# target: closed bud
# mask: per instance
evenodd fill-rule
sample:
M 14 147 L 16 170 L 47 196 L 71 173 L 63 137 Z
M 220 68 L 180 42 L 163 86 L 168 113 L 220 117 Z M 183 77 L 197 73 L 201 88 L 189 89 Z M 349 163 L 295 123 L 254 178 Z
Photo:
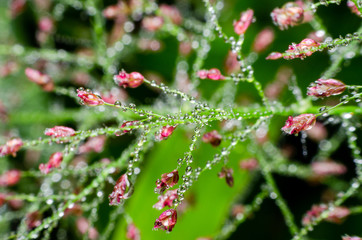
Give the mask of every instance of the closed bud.
M 283 57 L 282 53 L 278 52 L 273 52 L 269 54 L 266 58 L 266 60 L 274 60 L 279 59 Z
M 311 210 L 309 210 L 303 218 L 302 220 L 302 224 L 304 225 L 308 225 L 315 221 L 322 213 L 328 210 L 328 206 L 323 204 L 321 205 L 313 205 Z M 348 208 L 340 206 L 336 206 L 332 209 L 334 210 L 329 211 L 328 217 L 324 220 L 335 223 L 341 223 L 344 219 L 346 217 L 350 214 L 350 210 Z
M 175 209 L 171 209 L 164 211 L 156 220 L 154 224 L 154 229 L 156 230 L 160 229 L 165 230 L 169 232 L 171 232 L 175 225 L 177 221 L 177 213 Z
M 19 138 L 15 138 L 8 141 L 7 141 L 5 145 L 0 146 L 0 157 L 6 156 L 7 155 L 11 155 L 14 157 L 15 157 L 18 150 L 22 147 L 23 143 L 21 139 Z
M 21 177 L 21 172 L 18 170 L 15 169 L 7 171 L 0 176 L 0 186 L 4 187 L 11 186 L 12 186 L 18 183 Z
M 164 194 L 159 196 L 158 198 L 158 202 L 154 205 L 153 204 L 153 208 L 160 210 L 167 206 L 172 208 L 174 200 L 178 198 L 177 189 L 174 190 L 169 190 Z
M 117 181 L 112 192 L 109 196 L 109 205 L 117 205 L 121 204 L 123 200 L 129 198 L 133 193 L 133 186 L 131 182 L 129 180 L 127 174 L 123 174 Z
M 71 128 L 63 126 L 56 126 L 52 128 L 47 128 L 44 133 L 45 135 L 54 137 L 55 138 L 65 137 L 74 136 L 75 134 L 75 130 Z
M 289 2 L 285 4 L 284 4 L 282 8 L 277 8 L 272 11 L 271 16 L 272 19 L 275 25 L 277 25 L 281 30 L 285 30 L 286 29 L 290 26 L 295 26 L 301 23 L 302 23 L 304 16 L 304 11 L 302 7 L 301 7 L 297 4 L 293 2 Z
M 77 95 L 85 105 L 90 106 L 97 106 L 105 104 L 101 97 L 89 91 L 85 91 L 81 89 L 77 89 Z
M 160 140 L 164 140 L 166 139 L 172 134 L 176 127 L 177 126 L 171 126 L 167 125 L 167 126 L 162 127 L 161 131 L 155 135 L 156 139 L 162 141 Z
M 246 11 L 242 13 L 241 12 L 241 16 L 239 20 L 234 22 L 233 24 L 234 26 L 234 32 L 239 35 L 244 34 L 251 23 L 253 19 L 253 14 L 254 14 L 253 10 L 250 9 Z
M 167 189 L 172 187 L 177 184 L 179 179 L 179 175 L 177 170 L 175 170 L 169 173 L 165 173 L 161 175 L 161 179 L 159 179 L 156 181 L 156 185 L 155 192 L 161 194 Z
M 221 171 L 218 173 L 218 177 L 221 178 L 225 178 L 226 182 L 229 187 L 232 187 L 234 183 L 234 180 L 232 174 L 233 174 L 233 170 L 234 169 L 230 168 L 223 167 Z
M 50 157 L 48 163 L 39 165 L 39 169 L 42 173 L 47 174 L 54 168 L 59 168 L 61 163 L 63 159 L 63 153 L 61 152 L 54 152 Z
M 259 32 L 254 41 L 253 46 L 253 50 L 258 53 L 262 52 L 267 49 L 270 44 L 274 41 L 274 31 L 270 28 L 266 28 Z
M 338 80 L 332 79 L 318 79 L 317 81 L 308 88 L 307 95 L 311 96 L 320 97 L 328 97 L 334 95 L 338 95 L 344 92 L 346 88 L 346 85 L 342 82 Z
M 288 134 L 297 134 L 301 131 L 307 130 L 311 128 L 312 128 L 315 123 L 316 119 L 316 116 L 313 114 L 303 114 L 293 118 L 292 116 L 289 116 L 284 127 L 281 130 Z

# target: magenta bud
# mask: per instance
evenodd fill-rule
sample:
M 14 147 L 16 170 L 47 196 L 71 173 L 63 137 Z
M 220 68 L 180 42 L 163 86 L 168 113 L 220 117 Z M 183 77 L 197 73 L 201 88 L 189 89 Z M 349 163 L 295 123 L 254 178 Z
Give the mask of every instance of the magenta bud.
M 54 85 L 53 81 L 48 75 L 44 74 L 43 75 L 40 71 L 30 68 L 26 68 L 25 70 L 25 74 L 29 80 L 35 83 L 41 87 L 44 91 L 53 91 L 54 87 Z
M 164 140 L 166 139 L 172 134 L 176 127 L 167 125 L 167 126 L 162 127 L 161 131 L 158 133 L 156 133 L 156 136 L 155 136 L 157 140 Z
M 169 190 L 164 194 L 159 196 L 158 198 L 158 202 L 154 205 L 153 204 L 153 208 L 160 210 L 167 206 L 172 208 L 174 200 L 178 198 L 177 189 L 174 190 Z
M 39 169 L 42 173 L 47 174 L 54 168 L 59 168 L 61 163 L 63 159 L 63 153 L 61 152 L 56 152 L 51 155 L 47 164 L 41 164 L 39 165 Z
M 302 7 L 301 7 L 297 4 L 293 2 L 289 2 L 285 4 L 284 4 L 282 8 L 277 8 L 272 11 L 271 16 L 272 19 L 275 25 L 276 25 L 282 30 L 284 30 L 288 28 L 288 26 L 295 26 L 299 24 L 303 21 L 304 15 L 304 11 Z
M 278 52 L 273 52 L 269 54 L 266 58 L 266 60 L 274 60 L 279 59 L 283 57 L 282 53 Z

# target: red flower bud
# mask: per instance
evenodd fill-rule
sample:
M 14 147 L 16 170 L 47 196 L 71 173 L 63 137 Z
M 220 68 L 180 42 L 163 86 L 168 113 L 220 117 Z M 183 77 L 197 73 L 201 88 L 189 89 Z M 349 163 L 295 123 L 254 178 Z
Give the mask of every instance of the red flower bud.
M 155 192 L 161 194 L 167 189 L 172 187 L 177 184 L 179 179 L 179 175 L 177 170 L 175 170 L 169 173 L 165 173 L 161 175 L 161 181 L 159 178 L 156 182 L 156 185 Z
M 81 88 L 82 89 L 77 89 L 77 94 L 79 98 L 81 98 L 82 103 L 83 103 L 88 106 L 97 106 L 105 104 L 101 97 L 95 94 L 94 94 L 90 91 L 85 91 Z
M 43 75 L 40 71 L 30 68 L 26 68 L 25 71 L 25 73 L 28 79 L 33 82 L 39 85 L 45 91 L 49 91 L 47 92 L 53 91 L 54 87 L 54 85 L 53 81 L 48 75 L 44 74 Z
M 216 147 L 220 145 L 222 138 L 222 136 L 215 130 L 212 131 L 208 133 L 205 133 L 202 138 L 203 142 L 208 143 L 209 143 L 214 147 Z
M 119 74 L 114 76 L 114 79 L 115 83 L 122 87 L 127 88 L 125 87 L 135 88 L 139 86 L 143 83 L 144 78 L 143 75 L 138 72 L 132 72 L 129 74 L 122 70 Z
M 161 133 L 156 133 L 156 139 L 162 141 L 160 140 L 164 140 L 166 139 L 172 134 L 176 127 L 167 125 L 167 126 L 162 127 L 161 131 L 159 132 Z
M 65 137 L 74 136 L 75 134 L 75 130 L 71 128 L 63 126 L 56 126 L 52 128 L 47 128 L 44 133 L 45 135 L 54 137 L 55 138 Z
M 4 186 L 4 187 L 8 186 L 12 186 L 18 183 L 21 177 L 21 172 L 18 170 L 15 169 L 7 171 L 0 176 L 0 186 Z
M 156 230 L 160 229 L 165 230 L 169 232 L 171 232 L 175 225 L 177 221 L 177 214 L 176 210 L 172 209 L 170 209 L 165 211 L 156 219 L 156 220 L 154 224 L 154 229 Z
M 118 205 L 122 203 L 123 199 L 128 199 L 133 193 L 133 186 L 131 182 L 129 180 L 127 174 L 123 174 L 117 181 L 112 192 L 109 196 L 109 205 Z
M 208 74 L 208 70 L 199 70 L 197 73 L 198 77 L 201 79 L 206 79 Z
M 237 21 L 233 23 L 234 27 L 234 29 L 235 33 L 239 35 L 244 34 L 251 23 L 253 19 L 253 10 L 249 9 L 248 10 L 242 13 L 241 14 L 240 20 Z
M 173 201 L 178 198 L 177 189 L 173 190 L 168 190 L 164 195 L 160 195 L 158 198 L 158 202 L 154 205 L 153 204 L 153 208 L 160 210 L 167 206 L 172 207 L 173 205 Z
M 311 85 L 308 89 L 307 95 L 311 96 L 320 97 L 328 97 L 332 95 L 338 95 L 342 93 L 343 93 L 346 88 L 346 85 L 342 82 L 338 80 L 332 79 L 318 79 L 315 83 Z
M 22 147 L 23 143 L 21 139 L 19 138 L 15 138 L 8 141 L 7 141 L 5 145 L 0 146 L 0 157 L 6 156 L 11 154 L 14 158 L 16 156 L 16 152 Z
M 297 134 L 301 131 L 307 130 L 311 128 L 312 128 L 315 123 L 316 119 L 316 116 L 313 114 L 303 114 L 293 118 L 292 116 L 289 116 L 284 127 L 281 130 L 289 134 Z
M 218 177 L 221 178 L 225 178 L 227 185 L 231 187 L 233 186 L 234 182 L 233 175 L 232 177 L 233 170 L 234 169 L 230 168 L 223 167 L 221 171 L 218 173 Z
M 344 207 L 335 206 L 332 211 L 329 212 L 328 216 L 325 220 L 330 222 L 337 223 L 341 223 L 344 218 L 348 216 L 350 212 L 348 208 Z M 311 210 L 309 210 L 303 218 L 302 223 L 303 225 L 307 225 L 311 223 L 316 219 L 325 211 L 329 208 L 325 205 L 313 205 Z
M 253 46 L 253 50 L 258 53 L 259 53 L 265 50 L 274 40 L 274 31 L 270 28 L 266 28 L 259 32 L 254 41 Z
M 42 17 L 38 23 L 38 27 L 40 31 L 48 33 L 52 32 L 54 25 L 52 19 L 48 17 Z
M 288 26 L 294 26 L 299 24 L 303 21 L 304 15 L 304 11 L 302 7 L 301 7 L 297 4 L 293 2 L 289 2 L 285 4 L 284 4 L 282 8 L 277 8 L 272 11 L 271 16 L 274 23 L 276 25 L 282 30 L 284 30 L 288 28 Z
M 63 159 L 63 153 L 61 152 L 56 152 L 51 155 L 47 164 L 43 164 L 43 163 L 39 165 L 39 169 L 42 173 L 47 174 L 51 171 L 51 169 L 55 168 L 59 168 L 61 163 Z

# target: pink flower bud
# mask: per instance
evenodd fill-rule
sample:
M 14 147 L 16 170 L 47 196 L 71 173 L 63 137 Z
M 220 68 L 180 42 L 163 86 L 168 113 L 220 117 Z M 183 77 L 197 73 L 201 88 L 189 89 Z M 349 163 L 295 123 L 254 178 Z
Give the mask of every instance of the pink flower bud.
M 244 34 L 251 23 L 253 19 L 253 10 L 249 9 L 248 10 L 242 13 L 241 14 L 240 20 L 237 21 L 233 23 L 234 27 L 234 29 L 235 33 L 239 35 Z
M 35 212 L 28 213 L 26 216 L 26 217 L 25 221 L 29 230 L 30 230 L 37 227 L 41 224 L 41 214 L 37 211 L 33 211 Z
M 180 25 L 182 22 L 182 17 L 178 9 L 174 6 L 167 5 L 165 4 L 161 4 L 159 8 L 160 11 L 162 16 L 169 18 L 172 22 L 173 24 Z
M 82 103 L 83 103 L 88 106 L 99 106 L 104 104 L 104 102 L 101 97 L 95 94 L 94 94 L 90 91 L 85 91 L 81 88 L 82 89 L 77 89 L 77 95 L 80 99 L 81 98 Z
M 127 228 L 126 238 L 129 240 L 139 240 L 141 239 L 140 234 L 140 232 L 138 228 L 132 223 L 128 225 Z
M 19 170 L 13 169 L 14 170 L 9 170 L 4 173 L 1 175 L 0 176 L 0 186 L 4 187 L 11 186 L 12 186 L 18 183 L 21 177 L 21 172 Z
M 154 229 L 156 230 L 160 229 L 165 230 L 169 232 L 171 232 L 175 225 L 177 221 L 177 213 L 175 209 L 171 209 L 164 211 L 156 220 L 154 224 Z
M 122 87 L 127 88 L 125 87 L 135 88 L 139 86 L 143 83 L 144 78 L 143 75 L 138 72 L 132 72 L 129 74 L 122 70 L 119 74 L 114 76 L 114 79 L 115 83 Z
M 249 159 L 240 161 L 239 165 L 241 169 L 250 171 L 253 170 L 257 169 L 259 166 L 257 159 L 253 158 Z
M 47 17 L 42 17 L 38 23 L 38 27 L 40 31 L 47 33 L 51 33 L 52 32 L 54 27 L 53 20 L 51 18 Z
M 314 174 L 318 177 L 322 177 L 340 175 L 346 173 L 347 169 L 344 165 L 331 161 L 321 161 L 317 162 L 313 162 L 311 165 L 312 170 Z
M 76 222 L 76 224 L 78 231 L 82 234 L 86 234 L 88 231 L 88 238 L 92 240 L 94 240 L 98 238 L 99 234 L 97 230 L 93 227 L 90 227 L 89 223 L 87 219 L 83 217 L 79 217 Z
M 161 131 L 158 133 L 156 133 L 156 139 L 160 141 L 163 140 L 167 139 L 173 132 L 175 130 L 176 126 L 171 126 L 167 125 L 167 126 L 162 127 Z
M 212 80 L 217 80 L 224 79 L 224 78 L 219 69 L 213 68 L 209 70 L 207 75 L 207 79 L 208 78 Z
M 158 202 L 154 205 L 153 204 L 153 208 L 160 210 L 167 206 L 172 207 L 173 205 L 174 200 L 178 198 L 177 189 L 173 190 L 168 190 L 164 195 L 160 195 L 158 198 Z
M 8 141 L 7 141 L 5 145 L 0 146 L 0 157 L 6 156 L 11 154 L 14 158 L 16 156 L 16 152 L 22 147 L 23 143 L 21 139 L 19 138 L 15 138 Z
M 328 206 L 321 204 L 323 205 L 313 205 L 311 210 L 309 210 L 303 218 L 302 223 L 303 225 L 307 225 L 311 223 L 317 219 L 324 211 L 328 210 Z M 335 206 L 332 211 L 329 212 L 328 216 L 325 220 L 330 222 L 337 223 L 341 223 L 345 217 L 347 217 L 350 213 L 349 209 L 345 207 Z
M 127 174 L 123 174 L 117 181 L 112 192 L 109 196 L 109 205 L 118 205 L 122 203 L 124 199 L 128 199 L 133 193 L 133 186 L 131 182 L 129 180 Z
M 283 57 L 282 53 L 278 52 L 273 52 L 269 54 L 266 58 L 266 60 L 274 60 L 279 59 Z
M 221 171 L 218 173 L 218 177 L 221 178 L 225 178 L 226 182 L 229 187 L 232 187 L 234 183 L 234 180 L 232 174 L 233 174 L 233 170 L 234 169 L 230 168 L 223 167 Z
M 212 131 L 204 134 L 202 138 L 203 142 L 208 143 L 209 143 L 214 147 L 216 147 L 220 145 L 222 138 L 222 136 L 215 130 Z
M 154 32 L 155 31 L 159 30 L 162 26 L 164 22 L 163 18 L 158 16 L 154 16 L 152 17 L 147 17 L 143 18 L 142 23 L 142 27 L 148 31 Z
M 262 31 L 258 33 L 253 44 L 253 50 L 258 53 L 262 52 L 267 49 L 270 44 L 274 41 L 274 31 L 270 28 L 269 27 L 262 30 Z
M 120 128 L 122 129 L 124 128 L 128 128 L 128 127 L 136 125 L 139 121 L 135 120 L 133 121 L 127 121 L 122 124 Z M 127 133 L 131 131 L 132 130 L 128 130 L 126 129 L 122 131 L 124 132 L 122 133 Z
M 82 154 L 82 153 L 95 152 L 99 153 L 103 151 L 103 147 L 105 143 L 106 139 L 106 136 L 95 136 L 97 137 L 92 137 L 88 139 L 88 141 L 79 147 L 79 153 Z
M 201 79 L 206 79 L 208 74 L 208 70 L 199 70 L 197 73 L 198 77 Z
M 56 126 L 52 128 L 47 128 L 44 133 L 45 135 L 55 137 L 53 138 L 57 138 L 73 136 L 75 135 L 75 130 L 71 128 L 63 126 Z
M 307 95 L 311 96 L 320 97 L 328 97 L 334 95 L 338 95 L 342 93 L 343 93 L 346 88 L 346 85 L 342 82 L 338 80 L 332 79 L 318 79 L 317 81 L 308 88 Z
M 48 75 L 44 74 L 43 75 L 40 71 L 30 68 L 26 68 L 25 71 L 25 73 L 28 79 L 33 82 L 39 85 L 45 91 L 49 91 L 47 92 L 53 91 L 54 87 L 54 85 L 53 81 Z
M 285 4 L 284 4 L 282 8 L 277 8 L 272 11 L 271 16 L 274 23 L 276 25 L 282 30 L 284 30 L 288 28 L 288 26 L 295 26 L 301 23 L 302 23 L 304 15 L 304 11 L 302 7 L 301 7 L 297 4 L 293 2 L 289 2 Z
M 42 173 L 47 174 L 54 168 L 59 168 L 61 163 L 63 159 L 63 153 L 61 152 L 56 152 L 51 155 L 47 164 L 43 164 L 43 163 L 39 165 L 39 169 Z
M 155 192 L 161 194 L 167 189 L 172 187 L 177 184 L 179 179 L 179 175 L 177 170 L 175 170 L 169 173 L 165 173 L 161 175 L 161 179 L 159 179 L 156 181 L 156 185 Z
M 288 134 L 297 134 L 301 131 L 308 130 L 312 128 L 315 123 L 316 120 L 316 116 L 313 114 L 304 114 L 294 117 L 290 116 L 289 116 L 284 127 L 281 130 Z
M 303 40 L 298 44 L 293 43 L 292 45 L 289 45 L 288 50 L 287 49 L 284 56 L 284 59 L 291 59 L 298 58 L 303 59 L 307 57 L 308 56 L 310 56 L 315 52 L 311 49 L 317 47 L 321 45 L 312 39 L 307 38 Z

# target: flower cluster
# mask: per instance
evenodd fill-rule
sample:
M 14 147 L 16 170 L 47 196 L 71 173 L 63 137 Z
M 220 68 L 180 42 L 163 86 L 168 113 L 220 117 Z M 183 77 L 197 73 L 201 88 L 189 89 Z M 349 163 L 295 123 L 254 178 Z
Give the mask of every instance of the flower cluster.
M 271 16 L 272 19 L 275 25 L 276 25 L 282 30 L 284 30 L 288 28 L 288 26 L 295 26 L 301 23 L 302 23 L 304 15 L 304 11 L 302 7 L 300 7 L 297 3 L 291 2 L 287 2 L 289 3 L 284 4 L 282 8 L 277 8 L 272 11 Z
M 275 60 L 283 57 L 285 59 L 289 60 L 297 58 L 303 59 L 302 60 L 308 56 L 311 56 L 315 51 L 313 48 L 320 46 L 320 44 L 314 40 L 312 39 L 307 38 L 302 40 L 299 44 L 292 43 L 292 45 L 289 45 L 288 50 L 286 50 L 284 54 L 283 54 L 279 52 L 273 52 L 267 56 L 266 60 Z
M 349 208 L 336 206 L 330 211 L 326 220 L 327 221 L 335 223 L 341 223 L 345 217 L 346 217 L 350 214 L 350 210 L 348 209 Z M 328 210 L 328 206 L 321 204 L 323 205 L 313 205 L 311 210 L 308 211 L 305 216 L 304 216 L 302 221 L 303 225 L 307 225 L 311 223 L 321 215 L 324 211 Z

